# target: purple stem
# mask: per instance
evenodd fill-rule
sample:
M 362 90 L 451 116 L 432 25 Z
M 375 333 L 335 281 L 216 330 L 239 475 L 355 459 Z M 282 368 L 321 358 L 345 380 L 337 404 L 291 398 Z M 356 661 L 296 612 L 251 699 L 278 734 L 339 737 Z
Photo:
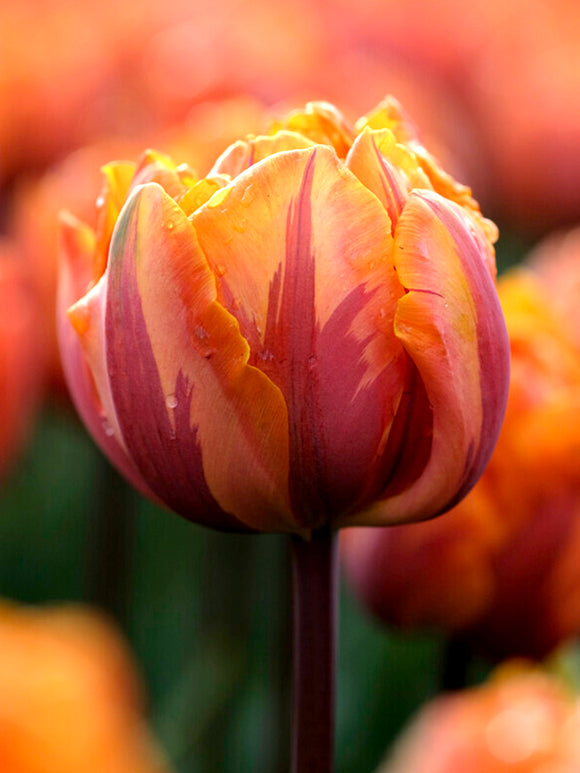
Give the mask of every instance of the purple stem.
M 333 773 L 333 760 L 335 705 L 335 669 L 338 593 L 338 545 L 337 532 L 327 529 L 313 532 L 310 541 L 297 537 L 292 538 L 294 629 L 293 682 L 292 773 Z

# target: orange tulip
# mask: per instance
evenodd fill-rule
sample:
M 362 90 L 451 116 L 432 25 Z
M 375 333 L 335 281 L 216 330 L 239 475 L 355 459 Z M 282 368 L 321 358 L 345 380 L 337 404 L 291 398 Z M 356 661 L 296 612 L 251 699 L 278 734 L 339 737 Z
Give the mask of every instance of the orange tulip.
M 425 706 L 403 734 L 389 758 L 376 773 L 495 773 L 572 773 L 580 768 L 580 747 L 578 743 L 580 728 L 580 699 L 558 680 L 547 673 L 530 669 L 521 664 L 508 664 L 498 671 L 488 683 L 474 689 L 437 698 Z
M 306 533 L 323 525 L 390 524 L 430 517 L 452 506 L 471 488 L 488 461 L 503 417 L 508 381 L 508 343 L 494 282 L 493 225 L 482 217 L 468 190 L 447 176 L 417 140 L 414 128 L 391 99 L 352 128 L 332 105 L 317 103 L 274 124 L 270 134 L 235 143 L 220 157 L 207 177 L 199 180 L 188 169 L 152 152 L 138 164 L 118 163 L 107 166 L 96 231 L 70 218 L 65 221 L 60 295 L 62 355 L 71 392 L 88 427 L 107 454 L 139 488 L 191 520 L 219 528 Z
M 14 607 L 4 602 L 0 607 L 0 769 L 5 773 L 139 773 L 167 773 L 168 769 L 145 728 L 140 686 L 137 682 L 131 658 L 115 630 L 96 614 L 80 608 L 55 607 L 39 610 Z
M 503 277 L 498 285 L 511 343 L 512 377 L 506 418 L 490 463 L 474 490 L 442 520 L 389 530 L 353 530 L 343 535 L 343 556 L 348 576 L 364 602 L 386 622 L 410 628 L 434 626 L 469 639 L 476 646 L 496 656 L 519 654 L 542 657 L 563 640 L 580 632 L 580 567 L 577 558 L 580 542 L 580 341 L 570 337 L 571 327 L 559 312 L 557 295 L 529 271 L 519 270 Z M 574 287 L 574 274 L 565 274 L 569 288 Z
M 566 321 L 566 330 L 573 339 L 580 351 L 580 306 L 578 302 L 580 298 L 580 226 L 569 230 L 554 233 L 539 242 L 529 256 L 529 263 L 534 272 L 539 275 L 544 285 L 549 289 L 551 300 L 560 316 Z
M 3 238 L 0 242 L 0 476 L 5 475 L 25 441 L 31 426 L 37 404 L 43 377 L 44 366 L 37 338 L 37 315 L 34 302 L 35 298 L 25 273 L 13 254 L 11 245 Z

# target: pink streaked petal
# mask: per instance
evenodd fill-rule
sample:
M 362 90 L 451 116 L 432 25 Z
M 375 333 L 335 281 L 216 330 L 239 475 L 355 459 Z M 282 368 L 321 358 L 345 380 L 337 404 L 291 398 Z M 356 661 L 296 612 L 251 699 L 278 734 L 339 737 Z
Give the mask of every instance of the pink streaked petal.
M 395 240 L 394 257 L 399 277 L 409 292 L 399 301 L 395 322 L 395 332 L 415 365 L 427 402 L 422 401 L 425 435 L 416 437 L 414 453 L 421 461 L 412 474 L 413 460 L 406 441 L 401 450 L 401 464 L 383 494 L 384 502 L 372 511 L 377 524 L 419 519 L 447 509 L 461 499 L 474 484 L 483 470 L 495 445 L 505 410 L 509 377 L 509 345 L 502 312 L 486 258 L 487 243 L 483 233 L 460 207 L 429 191 L 416 191 L 411 194 L 398 225 Z
M 223 528 L 249 528 L 272 531 L 297 530 L 287 503 L 288 452 L 286 407 L 280 391 L 262 372 L 248 364 L 249 348 L 235 319 L 216 301 L 215 280 L 200 249 L 192 225 L 178 205 L 155 183 L 137 188 L 121 214 L 111 247 L 106 310 L 107 363 L 117 415 L 131 457 L 158 495 L 171 507 L 192 520 Z
M 227 148 L 215 163 L 209 175 L 228 174 L 232 179 L 254 164 L 275 153 L 283 151 L 313 147 L 314 142 L 295 132 L 282 130 L 273 135 L 261 135 L 244 140 L 237 141 Z
M 378 465 L 401 394 L 407 356 L 393 334 L 393 312 L 403 291 L 392 265 L 390 224 L 381 203 L 343 166 L 331 149 L 319 145 L 314 149 L 280 153 L 250 168 L 191 217 L 203 250 L 218 277 L 218 296 L 238 321 L 252 349 L 252 361 L 280 387 L 286 399 L 290 421 L 291 491 L 296 517 L 311 525 L 364 501 L 377 486 Z
M 419 167 L 412 153 L 397 141 L 393 133 L 387 129 L 372 131 L 366 127 L 355 141 L 347 157 L 346 164 L 359 180 L 381 200 L 391 220 L 393 233 L 409 191 L 414 187 L 430 188 L 430 183 Z
M 61 265 L 57 303 L 59 342 L 63 367 L 72 398 L 81 417 L 104 453 L 138 490 L 151 497 L 152 493 L 113 434 L 111 426 L 106 418 L 82 345 L 82 341 L 67 317 L 66 311 L 75 300 L 84 293 L 92 277 L 92 258 L 95 240 L 93 231 L 66 214 L 61 220 Z

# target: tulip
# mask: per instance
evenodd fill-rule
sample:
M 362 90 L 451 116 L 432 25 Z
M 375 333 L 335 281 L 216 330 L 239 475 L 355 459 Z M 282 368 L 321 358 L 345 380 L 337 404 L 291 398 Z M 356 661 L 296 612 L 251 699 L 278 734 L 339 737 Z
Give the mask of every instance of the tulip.
M 437 628 L 496 659 L 517 654 L 541 659 L 562 642 L 580 632 L 580 568 L 576 559 L 580 543 L 580 468 L 577 461 L 580 444 L 580 338 L 570 322 L 578 268 L 572 271 L 573 253 L 548 254 L 547 246 L 542 249 L 545 274 L 541 277 L 526 266 L 503 276 L 498 285 L 511 344 L 512 374 L 506 419 L 489 465 L 473 491 L 443 519 L 386 530 L 353 529 L 343 533 L 342 552 L 346 574 L 360 599 L 384 622 L 411 630 Z M 558 275 L 558 286 L 550 278 Z
M 422 708 L 396 744 L 394 749 L 377 773 L 486 773 L 538 773 L 546 771 L 573 772 L 580 767 L 580 748 L 578 744 L 578 733 L 580 729 L 580 699 L 561 681 L 548 673 L 533 669 L 523 663 L 507 663 L 494 674 L 489 682 L 470 690 L 438 697 Z
M 494 282 L 494 226 L 483 218 L 468 189 L 449 177 L 419 142 L 415 128 L 395 101 L 388 99 L 354 128 L 328 103 L 313 103 L 272 124 L 270 133 L 233 143 L 217 160 L 206 178 L 197 179 L 189 168 L 151 151 L 138 162 L 107 165 L 96 230 L 65 217 L 60 295 L 60 338 L 65 374 L 81 416 L 109 458 L 141 490 L 188 519 L 219 529 L 286 532 L 295 536 L 297 564 L 298 628 L 319 629 L 320 642 L 309 639 L 307 664 L 298 656 L 299 685 L 322 684 L 321 694 L 331 693 L 331 678 L 320 677 L 319 661 L 332 661 L 333 603 L 335 541 L 330 532 L 348 525 L 384 525 L 424 519 L 444 512 L 468 492 L 486 465 L 503 419 L 508 383 L 508 343 Z M 311 705 L 296 712 L 309 719 L 300 728 L 295 770 L 320 769 L 317 745 L 327 723 Z M 299 707 L 305 699 L 300 686 L 296 692 Z
M 0 608 L 0 766 L 4 773 L 156 773 L 168 773 L 168 768 L 145 725 L 142 692 L 132 658 L 118 632 L 104 618 L 85 608 L 72 606 L 48 607 L 44 609 L 23 608 L 2 601 Z
M 469 490 L 481 473 L 493 448 L 503 415 L 508 375 L 507 340 L 493 279 L 493 226 L 482 218 L 468 191 L 447 177 L 418 144 L 408 123 L 385 108 L 368 118 L 356 134 L 332 108 L 319 105 L 293 115 L 272 134 L 233 144 L 204 179 L 152 152 L 138 164 L 109 164 L 96 232 L 69 218 L 64 226 L 61 301 L 62 355 L 71 391 L 88 426 L 111 459 L 144 490 L 187 518 L 219 528 L 307 533 L 324 525 L 389 524 L 427 518 L 447 509 Z

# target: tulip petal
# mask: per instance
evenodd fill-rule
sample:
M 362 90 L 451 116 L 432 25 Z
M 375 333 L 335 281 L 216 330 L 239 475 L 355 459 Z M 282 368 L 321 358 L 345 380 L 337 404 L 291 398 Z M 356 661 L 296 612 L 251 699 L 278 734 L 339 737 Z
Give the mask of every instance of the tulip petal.
M 394 258 L 399 277 L 409 292 L 399 301 L 395 322 L 395 331 L 414 364 L 425 391 L 427 412 L 432 415 L 432 432 L 419 437 L 413 432 L 403 435 L 399 466 L 383 494 L 383 506 L 376 508 L 377 523 L 413 520 L 446 510 L 463 497 L 476 481 L 489 459 L 499 432 L 507 400 L 509 365 L 509 345 L 501 308 L 487 262 L 488 243 L 473 219 L 457 205 L 430 191 L 422 190 L 411 193 L 397 227 L 394 246 Z
M 93 281 L 96 282 L 102 275 L 105 269 L 111 236 L 120 211 L 125 200 L 135 173 L 136 165 L 130 162 L 116 162 L 104 165 L 101 170 L 103 177 L 103 185 L 97 203 L 96 242 L 93 260 Z
M 251 362 L 264 371 L 281 389 L 288 409 L 290 440 L 290 492 L 296 518 L 313 527 L 339 512 L 347 511 L 376 491 L 379 461 L 403 387 L 406 355 L 393 334 L 393 316 L 396 303 L 403 291 L 390 260 L 392 245 L 389 220 L 379 201 L 343 166 L 330 148 L 320 147 L 277 154 L 250 168 L 191 217 L 202 248 L 217 276 L 218 297 L 237 319 L 252 351 Z
M 354 131 L 339 110 L 333 105 L 324 101 L 309 102 L 303 109 L 292 111 L 285 119 L 274 121 L 270 128 L 272 134 L 281 132 L 285 129 L 296 132 L 318 144 L 328 145 L 332 147 L 340 158 L 345 158 L 354 139 Z
M 275 153 L 283 151 L 308 148 L 314 146 L 314 142 L 298 133 L 282 130 L 271 136 L 261 135 L 244 140 L 240 140 L 229 146 L 214 164 L 209 176 L 222 175 L 226 174 L 233 178 L 254 164 Z
M 159 497 L 177 512 L 198 522 L 229 529 L 244 526 L 259 530 L 298 530 L 291 517 L 287 499 L 287 417 L 283 398 L 278 388 L 260 371 L 248 364 L 249 349 L 235 319 L 216 301 L 215 280 L 200 249 L 192 225 L 178 205 L 155 183 L 136 188 L 121 214 L 112 240 L 108 271 L 105 326 L 107 347 L 107 366 L 118 422 L 132 460 Z
M 346 164 L 368 189 L 375 193 L 383 204 L 391 220 L 393 232 L 410 189 L 416 187 L 427 188 L 431 187 L 427 178 L 419 167 L 412 153 L 405 147 L 397 143 L 394 135 L 390 130 L 374 131 L 366 128 L 356 139 L 347 157 Z
M 66 312 L 74 301 L 83 295 L 92 278 L 92 262 L 95 243 L 95 237 L 92 230 L 71 216 L 67 214 L 61 217 L 61 265 L 58 294 L 58 334 L 63 368 L 72 398 L 79 413 L 92 435 L 108 458 L 127 478 L 136 488 L 146 495 L 155 498 L 113 433 L 111 424 L 106 420 L 100 397 L 83 351 L 83 343 L 87 347 L 85 335 L 79 336 L 71 324 Z

